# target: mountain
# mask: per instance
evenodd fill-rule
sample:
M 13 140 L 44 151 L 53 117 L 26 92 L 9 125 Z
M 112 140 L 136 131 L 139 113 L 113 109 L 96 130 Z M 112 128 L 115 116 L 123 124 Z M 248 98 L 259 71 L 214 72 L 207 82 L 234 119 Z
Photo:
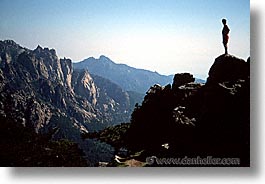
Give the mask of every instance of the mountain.
M 206 83 L 206 81 L 202 79 L 196 78 L 195 79 L 195 83 L 204 83 L 202 84 Z
M 117 64 L 107 57 L 101 55 L 98 60 L 93 57 L 91 57 L 80 62 L 74 64 L 74 68 L 79 69 L 87 69 L 91 73 L 108 79 L 116 83 L 120 86 L 126 91 L 134 91 L 143 94 L 145 94 L 149 87 L 155 84 L 165 85 L 171 82 L 173 77 L 172 75 L 167 76 L 158 74 L 159 73 L 146 70 L 142 69 L 137 69 L 124 64 Z
M 92 125 L 95 126 L 101 126 L 102 121 L 109 124 L 115 123 L 119 123 L 112 118 L 117 118 L 117 114 L 113 115 L 113 112 L 124 114 L 125 111 L 129 111 L 129 98 L 127 93 L 122 90 L 119 86 L 111 82 L 101 78 L 95 77 L 98 85 L 94 81 L 89 72 L 85 70 L 73 70 L 72 61 L 68 59 L 59 59 L 54 49 L 42 48 L 39 46 L 33 51 L 22 47 L 12 41 L 0 41 L 1 57 L 1 66 L 0 70 L 1 84 L 0 88 L 1 92 L 1 104 L 2 102 L 1 114 L 11 113 L 16 113 L 19 109 L 19 113 L 28 114 L 25 119 L 25 123 L 31 126 L 38 132 L 47 128 L 47 125 L 52 126 L 51 123 L 56 113 L 59 117 L 73 118 L 71 121 L 75 122 L 77 127 L 84 130 Z M 14 106 L 8 111 L 5 110 L 5 105 L 9 99 Z M 103 80 L 108 86 L 102 84 Z M 22 115 L 15 115 L 16 118 Z M 41 113 L 42 117 L 38 117 Z
M 80 136 L 80 132 L 87 132 L 101 129 L 105 127 L 129 121 L 131 112 L 133 108 L 129 94 L 116 84 L 110 81 L 91 74 L 86 70 L 74 70 L 72 60 L 64 58 L 62 59 L 58 58 L 54 49 L 43 48 L 39 46 L 34 50 L 27 49 L 10 40 L 0 41 L 0 119 L 11 118 L 13 123 L 32 130 L 37 134 L 44 134 L 49 133 L 56 129 L 52 136 L 52 140 L 57 140 L 66 139 L 77 142 L 81 148 L 87 151 L 94 152 L 93 147 L 100 147 L 98 143 L 92 142 L 88 143 L 84 143 Z

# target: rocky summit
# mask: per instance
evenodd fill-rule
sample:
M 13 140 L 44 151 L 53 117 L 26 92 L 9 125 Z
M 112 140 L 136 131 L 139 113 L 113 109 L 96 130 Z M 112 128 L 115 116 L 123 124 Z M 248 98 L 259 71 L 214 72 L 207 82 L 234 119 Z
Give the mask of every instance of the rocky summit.
M 250 162 L 249 158 L 250 144 L 250 75 L 249 71 L 250 63 L 250 58 L 248 62 L 231 55 L 220 55 L 214 62 L 209 72 L 209 76 L 206 84 L 202 84 L 194 83 L 193 75 L 186 73 L 175 75 L 172 87 L 169 85 L 165 86 L 155 85 L 148 91 L 141 106 L 136 107 L 132 115 L 131 124 L 125 136 L 128 149 L 137 151 L 145 150 L 143 160 L 147 157 L 153 156 L 171 158 L 184 157 L 205 157 L 210 156 L 220 158 L 240 158 L 240 164 L 234 166 L 249 166 Z

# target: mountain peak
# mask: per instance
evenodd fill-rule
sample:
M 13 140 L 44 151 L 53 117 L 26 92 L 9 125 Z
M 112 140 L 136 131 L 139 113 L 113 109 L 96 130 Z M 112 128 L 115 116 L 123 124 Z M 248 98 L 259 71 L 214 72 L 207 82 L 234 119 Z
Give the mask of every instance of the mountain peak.
M 22 47 L 14 41 L 12 40 L 0 40 L 0 55 L 4 55 L 9 57 L 11 58 L 15 58 L 17 57 L 22 53 L 28 49 Z M 8 58 L 7 60 L 9 60 Z
M 0 40 L 0 46 L 4 47 L 5 48 L 11 48 L 18 49 L 18 48 L 22 49 L 22 47 L 14 41 L 12 40 L 2 40 L 4 41 Z
M 126 91 L 136 91 L 143 94 L 154 84 L 166 85 L 172 81 L 173 76 L 168 76 L 158 75 L 158 73 L 153 72 L 146 70 L 134 68 L 124 64 L 118 64 L 113 61 L 109 58 L 103 55 L 102 55 L 97 59 L 93 58 L 89 58 L 81 62 L 73 64 L 76 69 L 87 69 L 91 73 L 108 79 L 119 85 Z
M 111 60 L 109 58 L 103 55 L 102 54 L 99 58 L 99 60 Z
M 15 41 L 11 40 L 5 40 L 2 42 L 8 45 L 18 45 Z
M 99 61 L 110 64 L 110 63 L 113 64 L 117 64 L 109 58 L 103 55 L 101 55 L 98 60 Z
M 39 52 L 43 50 L 43 49 L 39 44 L 36 49 L 33 51 L 38 51 Z
M 92 63 L 90 62 L 95 63 L 114 63 L 111 59 L 103 55 L 102 54 L 99 58 L 91 57 L 88 58 L 83 60 L 84 61 L 78 62 L 80 63 L 84 63 L 82 64 L 88 63 Z
M 56 52 L 55 49 L 43 48 L 42 48 L 39 44 L 35 50 L 33 50 L 33 52 L 38 53 L 48 53 L 52 55 L 56 56 Z

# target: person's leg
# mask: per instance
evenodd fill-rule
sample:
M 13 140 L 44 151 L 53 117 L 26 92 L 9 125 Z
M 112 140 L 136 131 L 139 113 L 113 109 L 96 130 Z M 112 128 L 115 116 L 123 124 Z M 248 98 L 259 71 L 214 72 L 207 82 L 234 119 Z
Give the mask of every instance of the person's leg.
M 227 51 L 228 47 L 227 49 L 227 44 L 224 45 L 225 49 L 225 54 L 228 54 L 228 49 Z
M 225 54 L 228 54 L 227 42 L 225 40 L 223 43 L 225 50 Z

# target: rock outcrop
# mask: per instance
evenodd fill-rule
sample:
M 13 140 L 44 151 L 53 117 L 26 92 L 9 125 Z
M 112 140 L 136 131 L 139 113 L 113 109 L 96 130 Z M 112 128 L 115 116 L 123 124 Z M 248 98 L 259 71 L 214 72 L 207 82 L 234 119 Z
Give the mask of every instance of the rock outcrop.
M 188 156 L 191 157 L 202 156 L 210 156 L 224 158 L 240 158 L 240 166 L 249 166 L 249 147 L 250 101 L 249 92 L 250 88 L 249 71 L 249 63 L 243 60 L 230 55 L 222 55 L 216 59 L 209 72 L 209 76 L 205 85 L 201 84 L 193 83 L 194 80 L 191 74 L 176 74 L 172 86 L 168 85 L 164 87 L 155 84 L 147 93 L 141 106 L 137 106 L 132 114 L 131 125 L 127 133 L 127 147 L 131 150 L 146 150 L 145 156 L 174 157 L 172 158 Z M 161 146 L 167 144 L 167 150 Z
M 194 83 L 194 79 L 192 75 L 187 73 L 181 74 L 176 74 L 173 82 L 173 87 L 170 85 L 164 86 L 156 85 L 152 86 L 148 91 L 141 106 L 137 106 L 134 111 L 132 115 L 131 122 L 131 126 L 128 132 L 128 142 L 132 149 L 151 149 L 151 150 L 159 148 L 162 144 L 172 139 L 172 137 L 176 137 L 175 132 L 175 128 L 180 125 L 186 127 L 192 127 L 195 125 L 191 122 L 196 120 L 192 117 L 188 117 L 183 114 L 183 111 L 189 102 L 197 93 L 203 86 L 202 84 Z M 194 114 L 190 113 L 191 116 Z
M 180 73 L 182 74 L 177 74 L 174 76 L 172 88 L 175 89 L 179 88 L 178 87 L 188 83 L 196 81 L 195 80 L 195 79 L 191 74 L 187 73 Z
M 227 55 L 222 55 L 216 58 L 214 63 L 211 67 L 209 71 L 209 76 L 207 80 L 207 83 L 215 83 L 229 81 L 234 81 L 239 79 L 246 80 L 249 76 L 250 69 L 249 62 L 247 62 L 234 56 L 226 54 Z

